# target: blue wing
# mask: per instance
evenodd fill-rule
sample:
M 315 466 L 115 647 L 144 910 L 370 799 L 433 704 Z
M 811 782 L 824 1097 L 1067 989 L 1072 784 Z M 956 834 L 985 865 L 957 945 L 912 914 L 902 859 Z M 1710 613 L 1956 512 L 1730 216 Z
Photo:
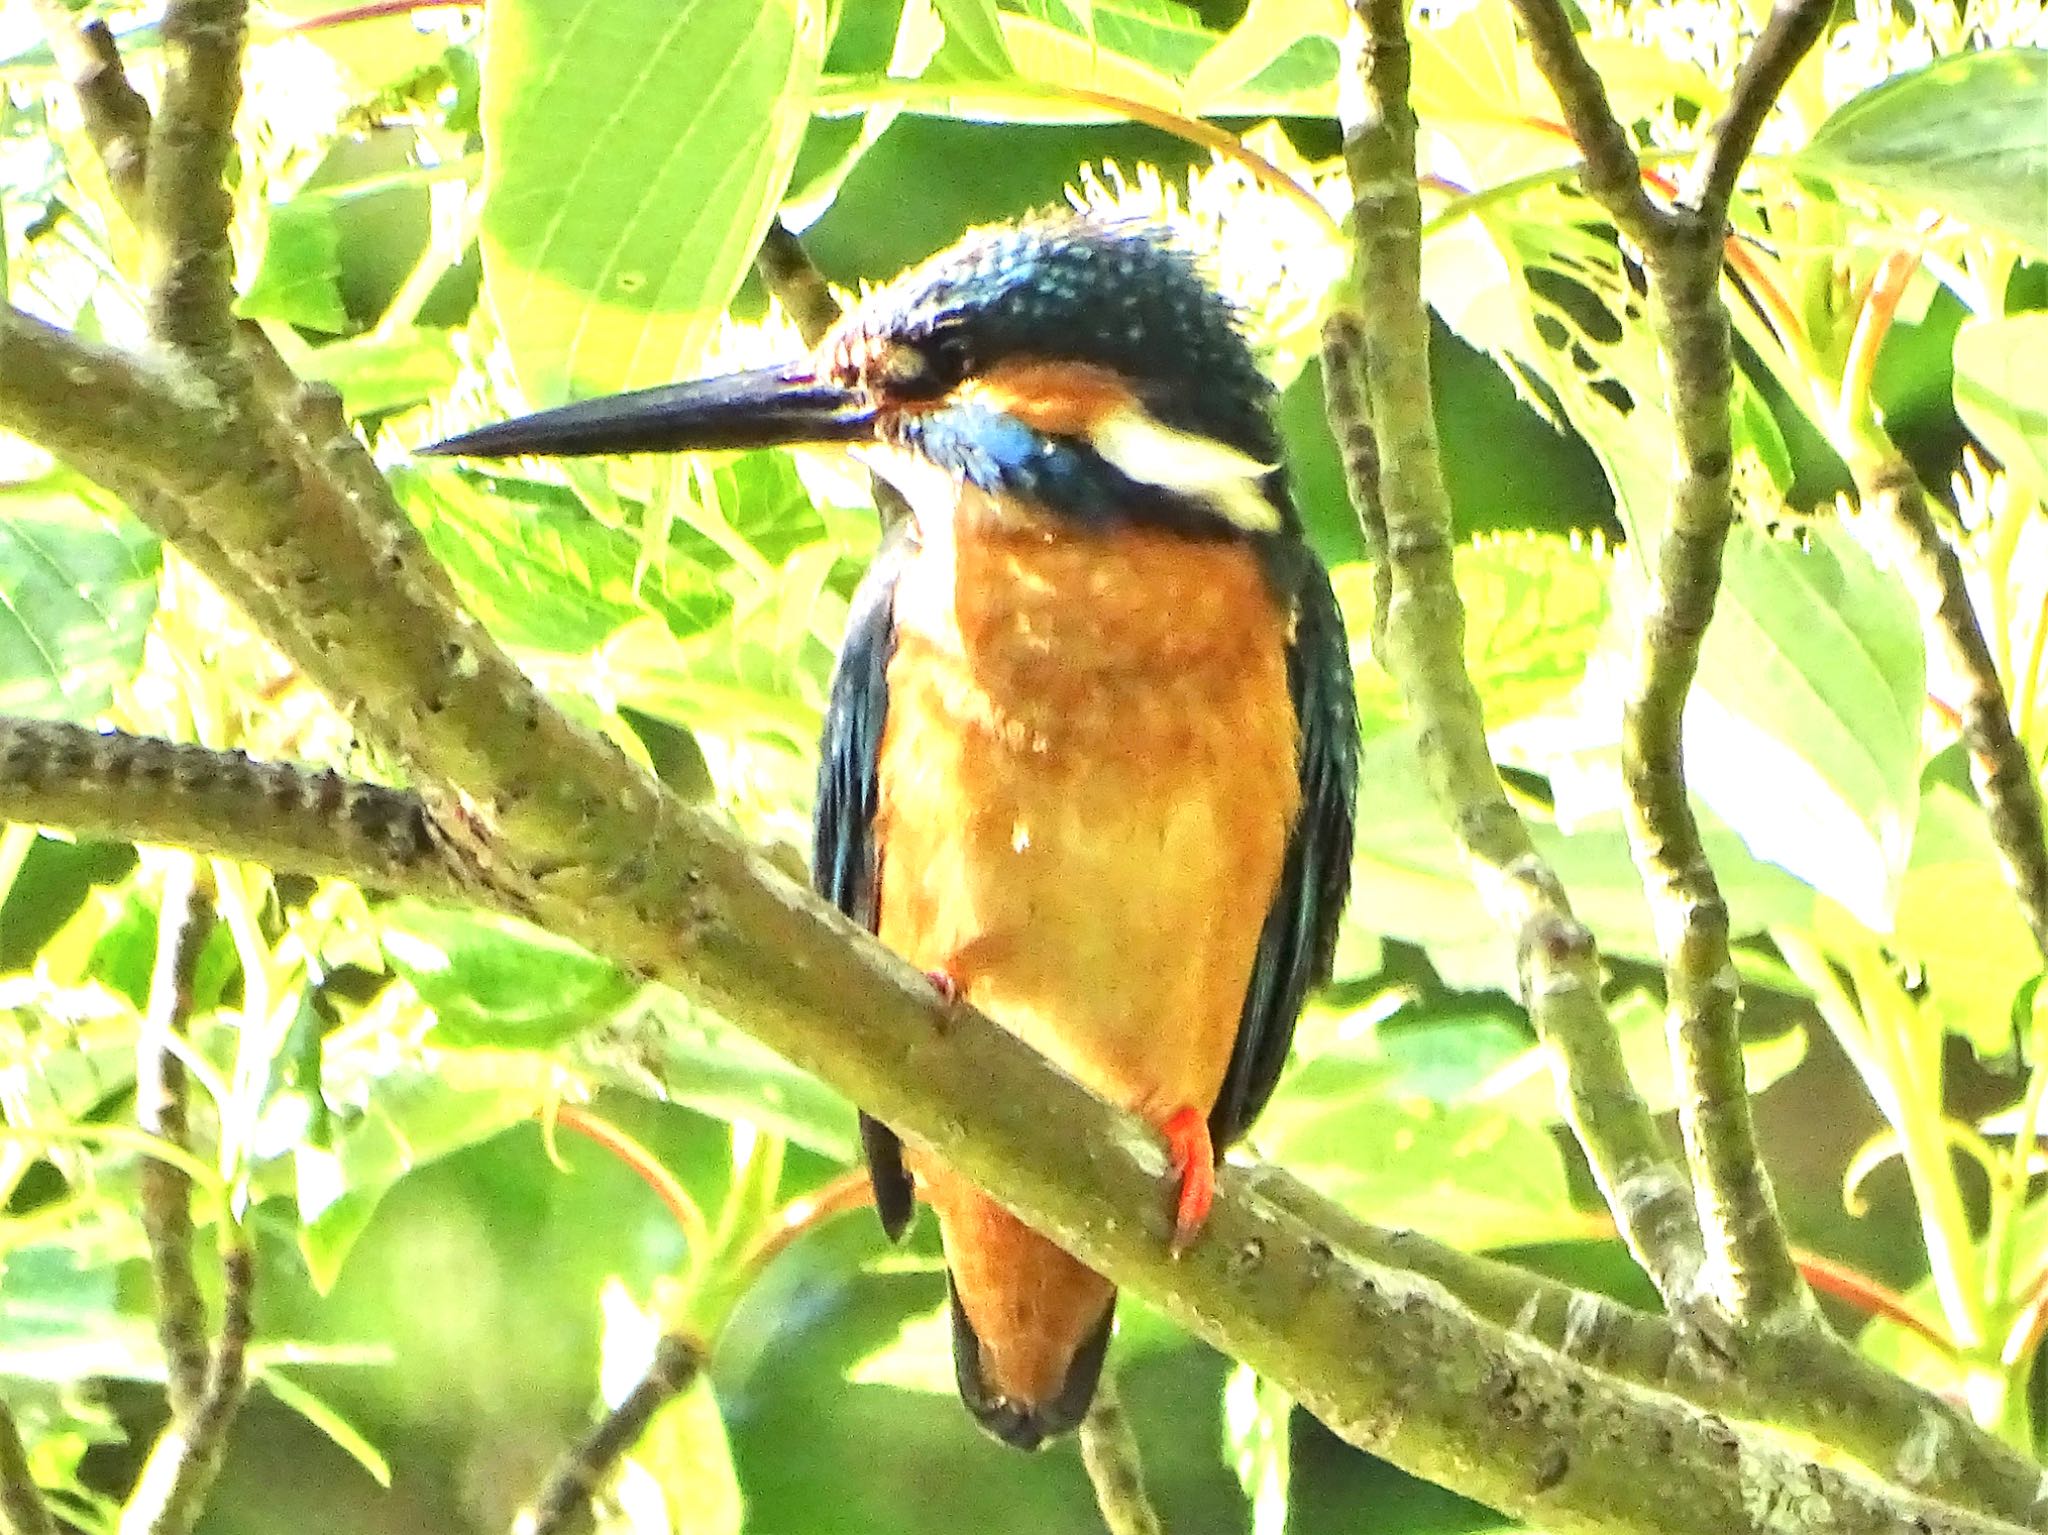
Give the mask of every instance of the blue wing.
M 814 817 L 813 878 L 815 888 L 855 922 L 874 932 L 878 922 L 879 867 L 874 827 L 879 792 L 878 761 L 888 706 L 887 669 L 894 647 L 893 603 L 906 540 L 899 531 L 888 535 L 853 599 L 849 625 L 834 671 L 823 728 L 819 778 Z M 906 1231 L 914 1212 L 912 1188 L 896 1135 L 864 1112 L 860 1117 L 861 1140 L 883 1229 L 894 1239 Z
M 1211 1137 L 1219 1151 L 1247 1129 L 1271 1096 L 1288 1053 L 1297 1017 L 1310 991 L 1330 974 L 1339 919 L 1349 888 L 1358 761 L 1358 725 L 1347 637 L 1326 570 L 1306 545 L 1291 540 L 1271 554 L 1271 572 L 1293 596 L 1293 630 L 1287 657 L 1289 684 L 1297 721 L 1300 804 L 1287 846 L 1280 881 L 1261 934 L 1230 1064 L 1218 1099 L 1209 1116 Z

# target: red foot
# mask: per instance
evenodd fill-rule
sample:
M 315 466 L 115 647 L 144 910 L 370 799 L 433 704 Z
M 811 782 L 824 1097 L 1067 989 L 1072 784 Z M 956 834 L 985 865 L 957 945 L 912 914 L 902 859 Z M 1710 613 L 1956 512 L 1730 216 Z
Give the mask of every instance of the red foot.
M 949 1006 L 958 1005 L 962 996 L 962 987 L 956 977 L 944 968 L 924 971 L 926 977 L 945 1004 Z
M 1191 1106 L 1183 1106 L 1170 1115 L 1161 1127 L 1166 1141 L 1173 1170 L 1179 1181 L 1174 1232 L 1169 1251 L 1177 1257 L 1189 1247 L 1201 1231 L 1209 1215 L 1215 1191 L 1214 1152 L 1205 1115 Z

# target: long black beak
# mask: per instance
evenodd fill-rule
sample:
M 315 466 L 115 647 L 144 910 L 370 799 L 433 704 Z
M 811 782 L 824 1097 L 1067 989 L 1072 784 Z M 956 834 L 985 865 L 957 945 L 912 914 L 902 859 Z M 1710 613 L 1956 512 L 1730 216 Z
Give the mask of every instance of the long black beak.
M 514 456 L 578 456 L 621 453 L 732 449 L 863 440 L 871 434 L 876 409 L 868 396 L 819 379 L 807 363 L 737 373 L 582 401 L 484 427 L 415 450 L 421 455 Z

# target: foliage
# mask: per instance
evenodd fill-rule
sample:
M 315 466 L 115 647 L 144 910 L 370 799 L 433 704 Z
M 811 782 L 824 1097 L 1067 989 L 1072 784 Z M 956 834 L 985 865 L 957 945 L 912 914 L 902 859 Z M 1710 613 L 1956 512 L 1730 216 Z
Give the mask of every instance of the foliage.
M 804 453 L 476 469 L 406 464 L 411 446 L 528 405 L 788 354 L 794 330 L 746 274 L 778 212 L 850 288 L 922 252 L 903 243 L 1058 200 L 1173 220 L 1201 243 L 1287 397 L 1290 446 L 1355 637 L 1366 745 L 1354 895 L 1334 986 L 1313 1011 L 1254 1145 L 1368 1219 L 1599 1273 L 1607 1239 L 1520 1016 L 1500 993 L 1513 976 L 1415 773 L 1402 704 L 1369 655 L 1370 578 L 1329 473 L 1310 359 L 1324 301 L 1347 261 L 1335 140 L 1337 0 L 1254 0 L 1233 26 L 1175 0 L 513 1 L 365 20 L 288 6 L 259 31 L 236 185 L 240 307 L 306 375 L 333 382 L 466 602 L 560 702 L 778 851 L 803 845 L 824 680 L 876 527 L 863 480 Z M 248 1207 L 264 1239 L 263 1403 L 205 1529 L 275 1528 L 266 1465 L 318 1436 L 336 1449 L 291 1506 L 340 1525 L 387 1475 L 425 1528 L 502 1528 L 592 1394 L 664 1324 L 715 1339 L 713 1376 L 663 1411 L 614 1490 L 608 1530 L 1081 1527 L 1087 1494 L 1073 1465 L 995 1460 L 951 1409 L 926 1236 L 907 1258 L 802 1208 L 853 1159 L 852 1108 L 733 1029 L 536 930 L 220 864 L 207 871 L 222 921 L 195 984 L 191 1054 L 213 1191 Z M 1735 421 L 1744 512 L 1687 722 L 1691 776 L 1757 996 L 1751 1087 L 1872 1129 L 1861 1152 L 1791 1171 L 1795 1238 L 1868 1268 L 1924 1326 L 1875 1325 L 1870 1350 L 2038 1450 L 2031 1381 L 2048 1311 L 2048 1201 L 2036 1194 L 2038 965 L 1956 761 L 1951 679 L 1930 667 L 1911 606 L 1831 504 L 1876 431 L 1943 479 L 2030 763 L 2046 757 L 2048 427 L 2028 371 L 2048 325 L 2048 34 L 2035 7 L 1992 0 L 1961 24 L 1866 6 L 1794 80 L 1734 205 L 1727 291 L 1746 352 Z M 1460 477 L 1468 654 L 1502 761 L 1616 970 L 1617 1019 L 1653 1103 L 1673 1101 L 1644 969 L 1656 946 L 1621 826 L 1618 686 L 1672 453 L 1636 272 L 1573 184 L 1573 148 L 1503 6 L 1437 7 L 1414 41 L 1426 177 L 1426 283 L 1448 350 L 1484 354 L 1438 402 Z M 162 1378 L 146 1315 L 128 1116 L 162 893 L 179 857 L 0 833 L 0 1365 L 43 1480 L 81 1530 L 113 1528 L 107 1492 L 154 1409 L 122 1383 Z M 0 707 L 356 767 L 348 727 L 103 492 L 18 445 L 0 467 Z M 1218 1367 L 1134 1304 L 1118 1344 L 1174 1529 L 1252 1528 L 1352 1528 L 1373 1469 L 1313 1442 L 1271 1385 Z M 33 35 L 6 30 L 5 230 L 13 299 L 90 334 L 138 336 L 137 251 Z M 1703 25 L 1698 6 L 1591 7 L 1596 59 L 1656 178 L 1674 176 L 1723 99 L 1749 11 L 1730 0 Z M 1381 1487 L 1379 1528 L 1453 1529 L 1479 1516 Z M 126 58 L 146 78 L 159 64 L 153 16 L 117 12 Z M 1821 1199 L 1845 1165 L 1857 1227 Z M 624 1159 L 599 1170 L 579 1128 Z

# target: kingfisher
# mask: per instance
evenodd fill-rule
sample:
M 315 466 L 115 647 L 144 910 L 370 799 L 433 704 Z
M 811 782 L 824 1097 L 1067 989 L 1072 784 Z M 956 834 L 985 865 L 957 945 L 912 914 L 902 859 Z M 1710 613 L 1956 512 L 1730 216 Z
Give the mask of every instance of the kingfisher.
M 1209 1212 L 1218 1154 L 1245 1131 L 1274 1091 L 1304 999 L 1329 973 L 1350 867 L 1359 732 L 1346 635 L 1326 570 L 1306 541 L 1283 464 L 1272 396 L 1235 311 L 1162 227 L 1079 215 L 1046 215 L 974 232 L 850 308 L 810 356 L 788 364 L 584 401 L 472 431 L 426 451 L 489 457 L 841 445 L 902 493 L 911 514 L 887 534 L 854 597 L 825 712 L 814 826 L 815 888 L 884 943 L 1094 1091 L 1157 1126 L 1171 1155 L 1174 1250 L 1195 1240 Z M 860 1137 L 883 1228 L 900 1239 L 920 1197 L 936 1211 L 947 1270 L 957 1381 L 971 1415 L 999 1441 L 1030 1450 L 1077 1425 L 1093 1399 L 1112 1327 L 1115 1289 L 937 1159 L 864 1114 Z

